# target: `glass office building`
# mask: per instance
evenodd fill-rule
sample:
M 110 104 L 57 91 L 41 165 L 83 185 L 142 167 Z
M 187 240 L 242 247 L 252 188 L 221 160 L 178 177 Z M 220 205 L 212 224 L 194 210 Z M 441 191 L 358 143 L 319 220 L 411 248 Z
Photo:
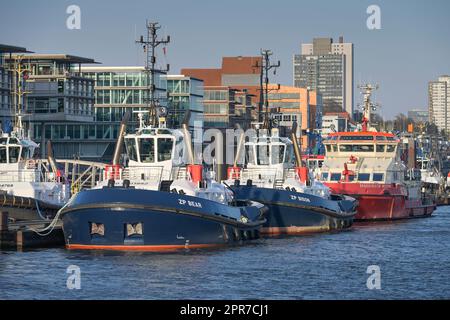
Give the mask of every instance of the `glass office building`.
M 132 123 L 137 124 L 137 113 L 134 111 L 148 110 L 147 104 L 149 100 L 149 78 L 144 67 L 83 67 L 82 72 L 83 76 L 91 79 L 95 82 L 95 122 L 120 122 L 123 116 L 128 109 L 132 112 Z M 155 96 L 161 106 L 167 106 L 167 90 L 166 81 L 163 73 L 155 73 L 155 85 L 156 89 Z
M 194 127 L 199 128 L 203 128 L 204 122 L 204 107 L 203 103 L 204 95 L 203 81 L 199 79 L 182 75 L 167 75 L 165 78 L 167 82 L 168 103 L 167 104 L 169 113 L 168 118 L 168 126 L 176 128 L 180 127 L 185 117 L 186 112 L 189 110 L 190 114 L 189 126 L 192 131 Z

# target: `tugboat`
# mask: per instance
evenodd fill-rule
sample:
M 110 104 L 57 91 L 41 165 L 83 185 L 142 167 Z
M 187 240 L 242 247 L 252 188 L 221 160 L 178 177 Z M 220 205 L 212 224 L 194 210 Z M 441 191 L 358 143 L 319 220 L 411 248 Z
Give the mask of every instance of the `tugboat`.
M 238 199 L 250 199 L 265 204 L 269 209 L 266 223 L 260 233 L 267 235 L 296 235 L 346 229 L 351 227 L 355 213 L 356 201 L 349 197 L 331 194 L 328 188 L 320 182 L 310 178 L 309 170 L 302 162 L 296 134 L 296 124 L 292 130 L 292 141 L 284 137 L 279 137 L 277 129 L 272 129 L 270 135 L 267 129 L 260 129 L 257 137 L 251 138 L 249 142 L 243 143 L 244 139 L 242 135 L 234 165 L 228 169 L 228 179 L 225 183 L 230 185 Z M 242 146 L 245 145 L 245 159 L 244 168 L 237 166 Z
M 104 174 L 105 180 L 94 189 L 82 191 L 73 197 L 59 213 L 62 220 L 67 249 L 162 251 L 216 247 L 259 238 L 260 229 L 265 221 L 266 208 L 261 204 L 251 201 L 234 201 L 232 192 L 209 177 L 203 178 L 203 167 L 194 163 L 190 134 L 185 123 L 182 130 L 165 128 L 161 121 L 159 127 L 145 126 L 140 113 L 141 124 L 136 133 L 125 135 L 124 139 L 129 160 L 128 166 L 124 168 L 117 164 L 123 140 L 125 121 L 122 122 L 119 138 L 116 147 L 113 164 L 107 167 Z M 185 157 L 189 157 L 189 165 L 185 164 Z
M 430 216 L 436 207 L 431 198 L 421 191 L 422 186 L 419 169 L 415 169 L 415 159 L 411 159 L 412 165 L 408 168 L 402 161 L 400 139 L 392 133 L 378 132 L 370 126 L 370 120 L 371 110 L 376 107 L 371 101 L 371 93 L 376 87 L 369 84 L 361 87 L 364 95 L 363 116 L 361 130 L 356 132 L 341 132 L 331 133 L 325 141 L 326 155 L 321 171 L 321 180 L 336 193 L 345 194 L 357 199 L 359 203 L 355 219 L 361 221 L 390 220 Z
M 70 188 L 66 180 L 57 168 L 56 164 L 51 151 L 51 145 L 50 140 L 48 146 L 48 160 L 44 161 L 34 157 L 35 150 L 40 146 L 26 136 L 23 126 L 22 115 L 17 114 L 14 128 L 5 124 L 0 137 L 0 204 L 1 208 L 7 210 L 11 219 L 18 220 L 25 220 L 46 219 L 54 216 L 61 207 L 68 202 L 70 195 Z
M 233 167 L 228 167 L 228 180 L 224 183 L 231 186 L 236 198 L 241 199 L 248 199 L 262 203 L 268 207 L 267 221 L 260 233 L 267 235 L 296 235 L 346 229 L 351 227 L 355 213 L 356 201 L 349 197 L 331 194 L 328 188 L 315 179 L 311 179 L 309 169 L 303 162 L 296 134 L 298 125 L 294 122 L 292 130 L 292 141 L 285 137 L 280 137 L 277 128 L 273 128 L 274 123 L 269 114 L 269 69 L 279 67 L 280 63 L 272 65 L 269 57 L 273 53 L 269 50 L 263 50 L 262 54 L 264 63 L 261 69 L 261 79 L 265 78 L 265 85 L 261 82 L 260 87 L 262 104 L 265 108 L 263 123 L 256 124 L 256 135 L 252 137 L 245 144 L 245 135 L 241 135 Z M 243 168 L 238 166 L 241 151 L 245 148 Z

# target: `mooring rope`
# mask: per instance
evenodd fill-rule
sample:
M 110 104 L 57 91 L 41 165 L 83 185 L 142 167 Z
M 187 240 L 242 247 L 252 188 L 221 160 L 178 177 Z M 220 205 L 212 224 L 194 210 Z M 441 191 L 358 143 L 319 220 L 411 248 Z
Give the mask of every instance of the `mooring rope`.
M 58 211 L 58 212 L 48 226 L 42 229 L 35 229 L 31 227 L 29 227 L 30 230 L 34 232 L 40 236 L 46 236 L 53 232 L 54 228 L 55 228 L 57 223 L 59 219 L 60 213 L 62 211 Z M 42 218 L 42 214 L 40 212 L 37 201 L 36 199 L 36 206 L 39 214 Z

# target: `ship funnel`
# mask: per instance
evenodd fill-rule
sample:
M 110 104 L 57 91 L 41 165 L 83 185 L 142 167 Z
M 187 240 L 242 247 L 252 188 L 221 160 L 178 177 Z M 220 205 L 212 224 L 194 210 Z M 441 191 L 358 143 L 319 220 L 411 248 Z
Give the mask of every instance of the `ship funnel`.
M 242 151 L 244 145 L 245 139 L 245 135 L 243 131 L 242 131 L 239 137 L 239 141 L 237 147 L 236 154 L 234 162 L 234 168 L 236 168 Z M 236 124 L 236 128 L 237 130 L 241 130 L 241 128 L 239 124 Z
M 302 167 L 302 163 L 300 147 L 299 148 L 297 136 L 296 134 L 297 130 L 297 122 L 294 122 L 292 127 L 291 136 L 294 149 L 294 151 L 296 162 L 296 166 L 298 167 Z
M 303 183 L 308 184 L 309 182 L 309 172 L 308 167 L 304 166 L 303 165 L 301 157 L 301 151 L 299 146 L 296 132 L 297 130 L 297 122 L 294 122 L 293 125 L 291 134 L 294 151 L 296 162 L 296 171 L 299 178 Z
M 189 164 L 194 165 L 195 160 L 192 145 L 192 139 L 189 130 L 190 110 L 186 111 L 182 126 L 185 142 L 186 147 L 187 149 L 187 153 L 189 158 L 188 160 Z
M 190 111 L 188 110 L 185 115 L 182 125 L 185 143 L 189 160 L 188 158 L 187 172 L 190 174 L 192 182 L 196 184 L 203 180 L 203 165 L 196 165 L 193 151 L 191 135 L 189 131 Z
M 127 111 L 123 117 L 119 128 L 119 132 L 114 152 L 112 164 L 115 165 L 119 165 L 120 157 L 122 153 L 124 137 L 126 132 L 126 127 L 131 115 L 129 110 Z

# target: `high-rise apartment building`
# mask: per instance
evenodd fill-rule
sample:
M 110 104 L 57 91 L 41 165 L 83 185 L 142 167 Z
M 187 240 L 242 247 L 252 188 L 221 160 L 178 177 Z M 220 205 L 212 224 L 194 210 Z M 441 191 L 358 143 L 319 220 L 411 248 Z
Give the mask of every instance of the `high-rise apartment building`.
M 354 85 L 353 74 L 353 56 L 354 51 L 352 43 L 344 43 L 343 37 L 340 37 L 338 43 L 334 43 L 332 38 L 315 38 L 312 44 L 302 44 L 301 49 L 301 54 L 294 55 L 293 67 L 294 75 L 294 87 L 308 88 L 321 94 L 323 98 L 324 112 L 336 112 L 345 111 L 352 115 L 354 106 L 353 89 Z
M 438 80 L 429 82 L 428 88 L 429 100 L 429 113 L 430 121 L 436 125 L 440 131 L 444 130 L 448 133 L 450 133 L 450 76 L 446 75 L 438 78 Z

